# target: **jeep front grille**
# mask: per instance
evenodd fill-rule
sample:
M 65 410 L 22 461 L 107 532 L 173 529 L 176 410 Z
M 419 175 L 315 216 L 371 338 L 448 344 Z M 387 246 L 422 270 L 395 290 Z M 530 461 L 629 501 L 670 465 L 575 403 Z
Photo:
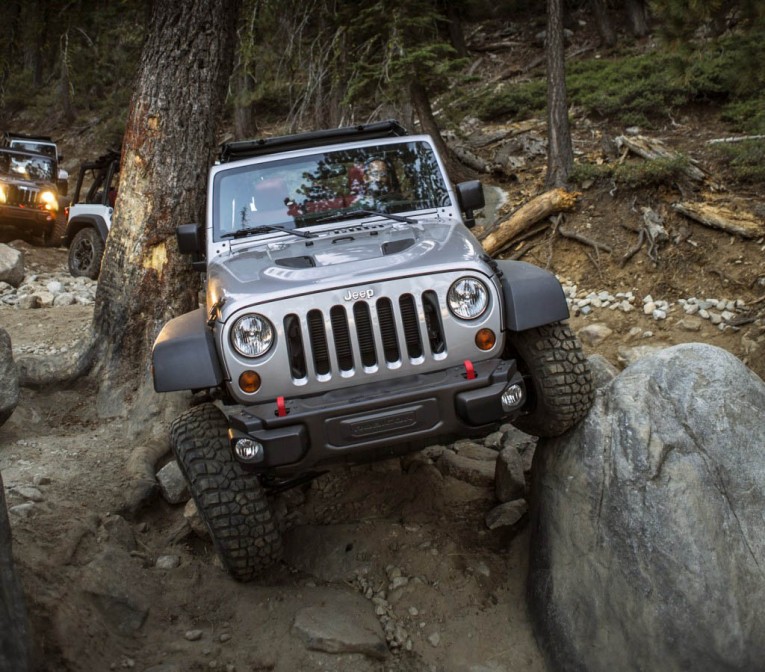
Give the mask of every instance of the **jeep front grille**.
M 409 293 L 403 294 L 394 301 L 387 297 L 369 301 L 360 300 L 348 305 L 333 305 L 325 312 L 318 309 L 309 310 L 304 316 L 292 312 L 284 318 L 284 328 L 287 339 L 287 348 L 293 380 L 298 381 L 311 376 L 306 361 L 312 362 L 314 375 L 321 381 L 336 376 L 347 377 L 358 372 L 373 373 L 381 368 L 396 368 L 402 364 L 402 354 L 411 365 L 423 361 L 427 351 L 422 336 L 427 333 L 428 355 L 439 355 L 446 351 L 446 340 L 442 326 L 435 292 L 428 291 L 419 296 Z M 301 335 L 300 324 L 304 325 L 305 339 Z
M 36 204 L 39 189 L 29 188 L 21 188 L 14 185 L 9 185 L 6 198 L 9 205 L 32 206 Z

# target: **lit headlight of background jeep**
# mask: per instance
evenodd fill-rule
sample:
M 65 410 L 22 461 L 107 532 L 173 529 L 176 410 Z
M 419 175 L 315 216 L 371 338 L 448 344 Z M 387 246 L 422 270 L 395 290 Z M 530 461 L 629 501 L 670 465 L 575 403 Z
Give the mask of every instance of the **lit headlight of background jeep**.
M 58 211 L 58 201 L 57 197 L 55 193 L 49 190 L 45 190 L 40 193 L 38 197 L 39 202 L 45 209 L 49 210 Z

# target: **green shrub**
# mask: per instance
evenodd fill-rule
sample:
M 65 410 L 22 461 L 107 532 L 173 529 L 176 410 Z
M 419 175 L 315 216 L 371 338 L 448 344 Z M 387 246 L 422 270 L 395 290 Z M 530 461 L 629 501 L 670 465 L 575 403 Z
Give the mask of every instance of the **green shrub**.
M 675 158 L 667 159 L 639 160 L 616 164 L 598 164 L 576 163 L 570 175 L 570 180 L 575 184 L 582 185 L 590 181 L 609 179 L 618 185 L 635 188 L 664 185 L 682 179 L 689 164 L 688 158 L 680 156 Z
M 756 139 L 735 143 L 723 143 L 714 146 L 715 152 L 722 161 L 726 162 L 733 176 L 743 182 L 765 184 L 765 139 Z

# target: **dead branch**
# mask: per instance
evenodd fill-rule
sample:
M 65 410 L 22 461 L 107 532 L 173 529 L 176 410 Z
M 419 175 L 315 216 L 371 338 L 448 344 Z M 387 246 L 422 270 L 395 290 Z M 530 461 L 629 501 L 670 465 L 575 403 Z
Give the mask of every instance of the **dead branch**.
M 642 248 L 644 241 L 645 235 L 645 231 L 641 228 L 638 232 L 638 239 L 634 247 L 630 248 L 626 254 L 622 258 L 620 262 L 620 266 L 624 267 L 629 260 Z
M 665 159 L 675 159 L 679 158 L 679 154 L 666 148 L 660 140 L 648 138 L 641 136 L 628 137 L 626 136 L 618 136 L 615 140 L 618 149 L 624 151 L 628 150 L 648 160 Z M 690 163 L 684 172 L 692 179 L 697 181 L 701 181 L 705 178 L 705 173 L 693 163 Z
M 765 135 L 749 135 L 747 136 L 738 136 L 721 138 L 711 139 L 705 143 L 709 145 L 725 143 L 735 143 L 748 141 L 753 140 L 760 140 L 765 139 Z
M 491 172 L 491 165 L 463 146 L 452 143 L 448 144 L 455 157 L 463 164 L 475 170 L 480 173 L 487 173 Z
M 548 228 L 549 224 L 546 222 L 530 230 L 525 233 L 514 238 L 506 243 L 501 249 L 497 250 L 495 254 L 500 254 L 509 248 L 536 236 Z
M 530 245 L 524 245 L 521 249 L 510 255 L 509 259 L 514 260 L 518 260 L 539 246 L 539 244 L 532 244 Z
M 505 220 L 499 222 L 494 230 L 483 239 L 482 244 L 484 248 L 489 254 L 493 254 L 520 233 L 541 220 L 555 213 L 573 209 L 580 194 L 558 188 L 546 192 L 537 196 L 514 212 Z
M 744 211 L 735 212 L 723 206 L 717 206 L 703 203 L 679 202 L 672 205 L 674 210 L 706 226 L 718 229 L 747 238 L 757 238 L 765 234 L 765 227 L 760 220 L 751 213 Z
M 607 245 L 591 239 L 581 234 L 571 232 L 564 230 L 562 226 L 558 226 L 558 233 L 564 238 L 570 239 L 588 246 L 592 247 L 596 250 L 602 250 L 609 253 L 613 252 L 612 248 Z

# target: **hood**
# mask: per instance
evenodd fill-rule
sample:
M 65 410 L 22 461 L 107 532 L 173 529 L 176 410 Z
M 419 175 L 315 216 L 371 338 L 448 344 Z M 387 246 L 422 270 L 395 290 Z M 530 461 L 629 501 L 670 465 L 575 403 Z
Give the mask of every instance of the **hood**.
M 331 288 L 378 282 L 388 278 L 451 271 L 458 267 L 486 269 L 479 261 L 484 254 L 481 245 L 462 223 L 453 220 L 433 219 L 412 224 L 392 222 L 374 223 L 320 232 L 312 239 L 282 236 L 235 246 L 226 254 L 218 256 L 207 265 L 208 308 L 225 296 L 223 318 L 245 306 L 318 292 Z

